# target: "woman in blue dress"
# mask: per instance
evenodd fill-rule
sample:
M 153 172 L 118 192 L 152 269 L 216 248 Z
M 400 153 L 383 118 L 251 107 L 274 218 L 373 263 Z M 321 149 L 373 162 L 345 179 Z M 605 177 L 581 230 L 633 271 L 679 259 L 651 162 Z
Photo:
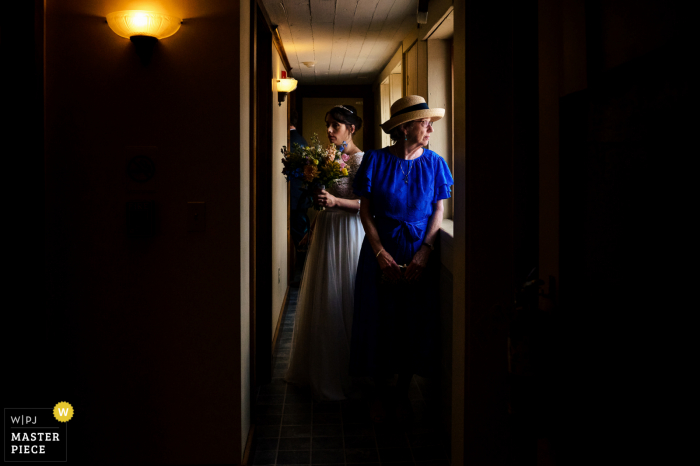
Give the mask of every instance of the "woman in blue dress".
M 397 386 L 399 403 L 395 407 L 399 419 L 407 416 L 408 388 L 413 375 L 430 376 L 436 367 L 437 337 L 439 308 L 438 285 L 439 258 L 432 253 L 443 216 L 443 199 L 449 198 L 453 180 L 445 159 L 425 148 L 429 143 L 433 122 L 444 116 L 444 109 L 430 109 L 421 96 L 406 96 L 391 105 L 391 118 L 380 126 L 396 143 L 392 146 L 366 153 L 354 181 L 354 193 L 361 197 L 360 215 L 366 235 L 361 249 L 356 279 L 350 362 L 350 374 L 354 376 L 373 376 L 378 393 L 370 415 L 377 422 L 386 416 L 387 377 L 399 374 Z

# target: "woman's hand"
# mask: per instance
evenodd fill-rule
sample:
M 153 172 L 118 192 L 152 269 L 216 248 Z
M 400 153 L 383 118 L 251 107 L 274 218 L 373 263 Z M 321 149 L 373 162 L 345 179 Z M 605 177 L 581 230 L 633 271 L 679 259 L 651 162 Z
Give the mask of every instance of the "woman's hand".
M 428 247 L 421 246 L 412 259 L 406 270 L 406 279 L 410 281 L 417 280 L 421 277 L 423 271 L 427 265 L 429 256 L 431 251 Z
M 329 208 L 338 205 L 337 198 L 329 193 L 325 190 L 321 190 L 316 192 L 314 196 L 314 203 L 320 206 L 327 207 Z
M 390 254 L 384 250 L 381 250 L 377 258 L 380 267 L 383 273 L 386 277 L 392 281 L 398 281 L 401 277 L 401 271 L 398 265 Z

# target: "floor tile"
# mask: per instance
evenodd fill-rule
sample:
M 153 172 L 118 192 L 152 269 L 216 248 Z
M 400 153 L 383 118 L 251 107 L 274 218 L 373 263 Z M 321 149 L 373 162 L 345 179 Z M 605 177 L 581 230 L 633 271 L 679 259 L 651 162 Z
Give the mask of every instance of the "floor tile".
M 250 462 L 250 464 L 255 465 L 275 465 L 276 456 L 277 452 L 275 450 L 271 451 L 256 450 L 252 455 Z
M 313 401 L 312 396 L 308 393 L 296 393 L 298 394 L 288 392 L 286 396 L 285 403 L 289 404 L 302 403 L 309 403 Z
M 331 437 L 339 436 L 343 436 L 343 429 L 341 425 L 313 425 L 313 437 L 326 437 L 333 436 Z
M 379 448 L 378 451 L 380 459 L 382 464 L 387 463 L 408 462 L 412 463 L 413 459 L 410 448 Z
M 341 417 L 340 413 L 319 413 L 313 412 L 313 421 L 314 425 L 319 424 L 341 424 Z
M 443 442 L 435 435 L 431 434 L 407 434 L 408 440 L 411 447 L 418 447 L 437 446 L 442 445 Z
M 311 463 L 315 465 L 322 464 L 337 464 L 345 462 L 345 457 L 344 452 L 341 448 L 337 450 L 325 450 L 313 451 L 311 458 Z
M 377 446 L 380 448 L 409 448 L 409 444 L 405 434 L 403 433 L 394 433 L 392 434 L 384 434 L 376 436 Z
M 377 446 L 375 436 L 345 436 L 344 439 L 345 444 L 345 448 L 371 448 Z
M 311 413 L 299 413 L 297 414 L 284 414 L 282 418 L 282 425 L 310 425 L 312 418 Z
M 365 449 L 346 449 L 345 451 L 346 459 L 348 463 L 365 463 L 378 462 L 379 460 L 378 454 L 376 448 L 373 449 L 367 448 Z
M 346 407 L 348 406 L 343 406 L 342 412 L 344 424 L 364 424 L 370 421 L 369 409 L 368 405 L 364 404 L 355 404 L 350 408 Z
M 277 465 L 289 465 L 310 464 L 310 451 L 285 451 L 279 450 L 277 456 Z
M 255 434 L 254 434 L 256 438 L 268 438 L 273 437 L 277 438 L 280 434 L 280 426 L 256 426 L 255 430 Z
M 273 405 L 258 405 L 255 410 L 257 414 L 263 415 L 282 414 L 284 405 L 280 404 Z
M 311 425 L 299 425 L 289 426 L 283 425 L 279 434 L 280 438 L 292 438 L 311 437 Z
M 314 402 L 313 405 L 313 413 L 339 413 L 341 410 L 341 403 L 337 402 Z
M 268 384 L 260 388 L 260 395 L 265 395 L 284 394 L 286 390 L 286 386 L 284 385 L 272 385 Z
M 257 404 L 260 405 L 283 404 L 285 400 L 285 395 L 276 394 L 274 395 L 259 395 L 257 399 Z
M 279 450 L 311 450 L 311 439 L 308 437 L 303 437 L 301 438 L 281 438 L 279 441 Z
M 289 367 L 289 363 L 288 359 L 283 361 L 275 362 L 273 366 L 273 372 L 276 373 L 280 370 L 287 371 L 285 370 Z
M 365 436 L 374 436 L 374 425 L 367 423 L 360 423 L 356 424 L 344 424 L 343 426 L 344 436 L 354 436 L 358 435 Z
M 284 414 L 301 414 L 301 413 L 310 415 L 312 412 L 312 403 L 299 403 L 297 404 L 285 404 L 284 409 Z
M 265 426 L 279 426 L 282 419 L 282 415 L 263 415 L 257 414 L 255 418 L 256 425 Z
M 442 448 L 428 447 L 419 447 L 417 448 L 411 448 L 413 456 L 416 462 L 423 461 L 436 460 L 440 460 L 447 459 L 446 454 Z
M 312 442 L 312 451 L 321 450 L 325 450 L 344 449 L 343 438 L 339 436 L 337 437 L 313 437 Z
M 272 451 L 277 450 L 278 446 L 279 438 L 258 438 L 256 441 L 256 450 L 263 450 Z

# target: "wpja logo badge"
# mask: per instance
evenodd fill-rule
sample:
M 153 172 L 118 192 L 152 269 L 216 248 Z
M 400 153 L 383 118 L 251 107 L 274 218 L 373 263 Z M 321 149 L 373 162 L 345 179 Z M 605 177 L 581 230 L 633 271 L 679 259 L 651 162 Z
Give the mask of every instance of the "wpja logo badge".
M 73 407 L 68 402 L 60 402 L 52 408 L 5 408 L 4 413 L 5 438 L 4 447 L 4 462 L 67 462 L 67 423 L 74 415 Z

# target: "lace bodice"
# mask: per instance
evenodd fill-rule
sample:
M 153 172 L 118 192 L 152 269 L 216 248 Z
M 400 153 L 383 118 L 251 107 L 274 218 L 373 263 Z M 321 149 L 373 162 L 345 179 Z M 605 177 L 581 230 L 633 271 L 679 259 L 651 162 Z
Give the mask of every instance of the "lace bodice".
M 364 152 L 359 152 L 350 156 L 346 163 L 348 171 L 348 176 L 340 179 L 327 188 L 327 191 L 331 194 L 336 197 L 347 199 L 358 199 L 359 197 L 353 193 L 353 183 L 357 170 L 358 170 L 363 158 Z

